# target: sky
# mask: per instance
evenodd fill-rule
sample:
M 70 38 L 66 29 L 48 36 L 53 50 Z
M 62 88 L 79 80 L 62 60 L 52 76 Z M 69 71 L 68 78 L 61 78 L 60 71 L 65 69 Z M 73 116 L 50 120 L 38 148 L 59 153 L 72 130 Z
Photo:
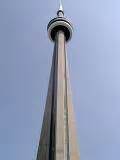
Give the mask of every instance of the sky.
M 79 147 L 81 160 L 120 160 L 120 8 L 120 0 L 102 0 L 98 1 L 94 0 L 63 0 L 65 16 L 69 18 L 73 24 L 74 28 L 74 32 L 72 40 L 68 43 L 67 48 L 70 72 L 74 108 L 75 112 L 77 129 L 78 133 Z M 0 159 L 5 160 L 35 160 L 37 151 L 46 97 L 54 44 L 49 41 L 46 27 L 51 18 L 55 18 L 59 2 L 56 0 L 5 0 L 1 0 L 0 3 Z

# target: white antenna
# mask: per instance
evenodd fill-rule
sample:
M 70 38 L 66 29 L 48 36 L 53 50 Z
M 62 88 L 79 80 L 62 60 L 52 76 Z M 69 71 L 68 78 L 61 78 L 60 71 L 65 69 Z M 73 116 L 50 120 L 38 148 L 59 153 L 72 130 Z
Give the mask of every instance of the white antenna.
M 60 3 L 59 10 L 61 11 L 65 11 L 63 9 L 62 0 L 60 0 L 59 5 Z

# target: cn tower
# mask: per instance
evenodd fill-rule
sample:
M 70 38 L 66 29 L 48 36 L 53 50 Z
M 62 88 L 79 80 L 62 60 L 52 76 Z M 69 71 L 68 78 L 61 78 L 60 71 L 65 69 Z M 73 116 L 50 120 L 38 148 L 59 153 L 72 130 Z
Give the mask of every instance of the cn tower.
M 73 27 L 71 23 L 65 18 L 62 3 L 60 3 L 60 6 L 58 11 L 57 12 L 57 16 L 49 22 L 47 29 L 49 38 L 54 44 L 54 49 L 52 63 L 51 71 L 50 76 L 47 96 L 44 114 L 42 126 L 41 133 L 36 160 L 79 160 L 79 153 L 77 141 L 76 128 L 76 124 L 74 118 L 74 113 L 73 109 L 71 92 L 70 87 L 69 75 L 67 59 L 66 51 L 66 47 L 67 43 L 71 40 L 73 31 Z

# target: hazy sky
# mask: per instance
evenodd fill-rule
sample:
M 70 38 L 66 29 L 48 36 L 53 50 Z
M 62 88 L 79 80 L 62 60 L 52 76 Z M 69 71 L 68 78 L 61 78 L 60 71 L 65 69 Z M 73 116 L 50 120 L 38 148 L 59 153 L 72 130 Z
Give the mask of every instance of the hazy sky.
M 75 110 L 77 125 L 80 148 L 81 160 L 120 160 L 120 0 L 64 0 L 65 15 L 71 20 L 74 26 L 74 32 L 72 40 L 68 45 L 68 57 L 70 65 L 70 73 L 73 96 L 73 101 Z M 53 44 L 49 41 L 46 30 L 47 25 L 50 19 L 56 16 L 56 11 L 58 7 L 58 1 L 56 0 L 5 0 L 1 0 L 0 3 L 0 160 L 35 160 L 40 133 L 43 114 L 47 91 L 53 48 Z

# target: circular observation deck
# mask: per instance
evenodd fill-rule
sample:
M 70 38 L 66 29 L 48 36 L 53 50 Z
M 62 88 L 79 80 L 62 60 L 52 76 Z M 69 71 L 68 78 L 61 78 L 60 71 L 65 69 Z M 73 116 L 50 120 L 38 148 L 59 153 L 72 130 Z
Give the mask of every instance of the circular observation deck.
M 66 19 L 63 17 L 57 17 L 53 19 L 49 22 L 49 23 L 47 27 L 48 33 L 48 35 L 51 41 L 52 39 L 53 43 L 55 41 L 56 33 L 59 31 L 63 31 L 65 35 L 66 41 L 67 42 L 72 38 L 72 34 L 73 30 L 72 24 Z

